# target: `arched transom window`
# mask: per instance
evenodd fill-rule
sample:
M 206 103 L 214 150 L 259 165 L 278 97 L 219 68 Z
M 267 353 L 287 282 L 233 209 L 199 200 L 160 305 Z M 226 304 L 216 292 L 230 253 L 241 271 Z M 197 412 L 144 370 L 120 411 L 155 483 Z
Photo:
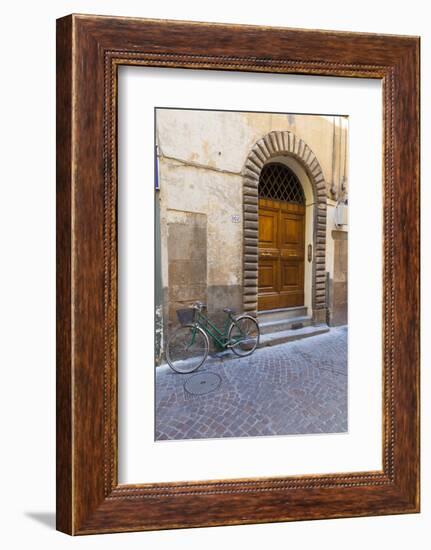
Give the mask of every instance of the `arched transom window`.
M 279 200 L 299 204 L 305 204 L 305 196 L 300 181 L 294 172 L 288 167 L 281 163 L 273 162 L 265 165 L 262 169 L 259 180 L 259 197 L 275 200 Z

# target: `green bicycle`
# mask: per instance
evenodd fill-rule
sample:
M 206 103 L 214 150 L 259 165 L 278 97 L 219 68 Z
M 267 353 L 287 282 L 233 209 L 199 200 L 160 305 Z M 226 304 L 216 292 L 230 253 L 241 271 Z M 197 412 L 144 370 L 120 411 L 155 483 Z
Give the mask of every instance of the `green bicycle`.
M 223 330 L 219 330 L 202 311 L 207 307 L 199 301 L 190 308 L 177 310 L 177 316 L 181 326 L 174 331 L 168 338 L 166 350 L 166 358 L 169 365 L 175 372 L 184 374 L 194 372 L 204 363 L 208 356 L 210 337 L 218 351 L 230 349 L 239 357 L 243 357 L 253 354 L 259 343 L 260 333 L 259 326 L 255 318 L 250 315 L 244 314 L 237 316 L 233 310 L 227 308 L 223 310 L 227 315 Z

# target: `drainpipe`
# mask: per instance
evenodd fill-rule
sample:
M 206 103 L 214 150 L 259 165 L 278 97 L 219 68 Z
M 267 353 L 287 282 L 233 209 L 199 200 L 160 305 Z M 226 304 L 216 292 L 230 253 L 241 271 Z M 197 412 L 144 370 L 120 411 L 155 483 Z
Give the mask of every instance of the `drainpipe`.
M 160 201 L 159 178 L 158 153 L 158 148 L 156 145 L 155 152 L 155 208 L 154 213 L 155 265 L 155 298 L 154 296 L 155 315 L 154 319 L 155 325 L 155 366 L 160 364 L 163 352 L 163 294 L 161 270 L 161 242 L 160 219 Z
M 336 135 L 336 130 L 335 117 L 333 117 L 333 129 L 332 150 L 332 181 L 330 191 L 333 198 L 335 198 L 337 192 L 335 184 L 335 175 L 336 165 L 335 167 L 336 161 L 335 151 Z

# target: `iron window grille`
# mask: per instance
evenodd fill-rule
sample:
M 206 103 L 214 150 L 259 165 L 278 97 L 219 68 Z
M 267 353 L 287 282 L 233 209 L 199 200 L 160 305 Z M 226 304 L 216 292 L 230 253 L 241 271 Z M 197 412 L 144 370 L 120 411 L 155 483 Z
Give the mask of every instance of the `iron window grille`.
M 264 166 L 261 172 L 259 182 L 259 197 L 276 200 L 305 205 L 305 196 L 300 181 L 293 171 L 285 165 L 280 163 L 271 163 Z

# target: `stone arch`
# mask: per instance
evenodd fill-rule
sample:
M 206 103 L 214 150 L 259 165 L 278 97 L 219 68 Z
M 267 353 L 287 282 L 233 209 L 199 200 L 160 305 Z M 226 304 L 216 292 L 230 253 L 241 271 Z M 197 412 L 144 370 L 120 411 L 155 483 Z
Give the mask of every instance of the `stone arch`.
M 313 215 L 314 220 L 312 286 L 312 307 L 313 319 L 318 322 L 326 322 L 326 232 L 327 210 L 326 185 L 323 173 L 319 162 L 312 150 L 305 142 L 290 131 L 272 131 L 254 144 L 246 160 L 243 171 L 243 310 L 257 315 L 258 271 L 258 189 L 260 174 L 265 163 L 276 157 L 285 156 L 293 157 L 301 164 L 308 176 L 312 185 L 314 202 Z

